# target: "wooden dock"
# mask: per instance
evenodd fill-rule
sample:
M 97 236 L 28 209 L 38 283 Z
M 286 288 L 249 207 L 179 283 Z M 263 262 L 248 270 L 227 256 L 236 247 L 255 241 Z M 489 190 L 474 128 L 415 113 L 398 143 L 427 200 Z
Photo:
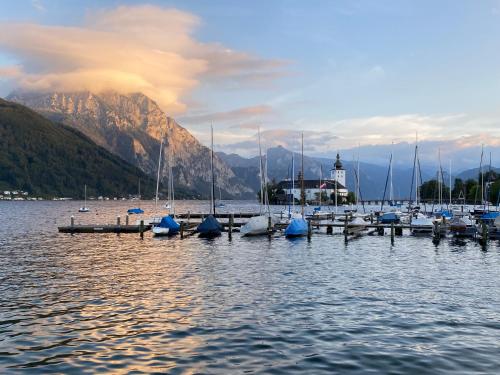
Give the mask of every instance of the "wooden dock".
M 74 226 L 68 225 L 70 226 L 62 226 L 58 227 L 58 231 L 62 233 L 141 233 L 141 225 L 72 225 Z M 151 229 L 151 225 L 144 225 L 142 228 L 142 233 Z

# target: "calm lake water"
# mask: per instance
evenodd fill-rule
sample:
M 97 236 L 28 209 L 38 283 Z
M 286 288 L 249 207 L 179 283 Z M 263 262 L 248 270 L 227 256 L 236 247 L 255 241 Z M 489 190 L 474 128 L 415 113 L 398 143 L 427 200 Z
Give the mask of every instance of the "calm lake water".
M 0 202 L 0 373 L 229 373 L 360 373 L 500 373 L 500 247 L 492 241 L 486 249 L 472 241 L 443 240 L 435 246 L 430 238 L 398 237 L 392 247 L 389 237 L 365 236 L 345 244 L 341 235 L 316 234 L 310 239 L 288 240 L 278 234 L 272 238 L 242 238 L 236 232 L 230 241 L 226 233 L 214 240 L 203 240 L 194 236 L 184 239 L 154 239 L 148 231 L 141 242 L 138 235 L 70 235 L 57 233 L 57 225 L 67 225 L 72 213 L 76 222 L 110 223 L 132 206 L 133 202 L 89 202 L 91 214 L 77 214 L 80 202 Z M 198 202 L 179 202 L 179 211 L 199 211 L 208 204 Z M 227 211 L 251 211 L 256 207 L 250 203 L 236 202 L 225 207 Z M 151 212 L 152 202 L 142 202 L 142 206 Z

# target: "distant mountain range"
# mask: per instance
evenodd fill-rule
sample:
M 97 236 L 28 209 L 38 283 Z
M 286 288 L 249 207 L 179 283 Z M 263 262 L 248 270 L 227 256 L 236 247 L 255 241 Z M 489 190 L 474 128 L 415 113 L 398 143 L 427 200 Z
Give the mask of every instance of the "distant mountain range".
M 99 146 L 76 129 L 52 122 L 33 111 L 21 105 L 0 99 L 0 190 L 22 189 L 38 196 L 83 197 L 84 185 L 88 184 L 88 196 L 126 197 L 138 193 L 138 184 L 141 179 L 143 194 L 153 196 L 155 181 L 139 169 Z
M 98 94 L 87 92 L 61 93 L 13 93 L 8 97 L 13 101 L 28 106 L 49 119 L 62 123 L 84 134 L 94 142 L 120 158 L 126 163 L 136 166 L 152 178 L 156 177 L 161 136 L 165 134 L 161 176 L 166 176 L 170 154 L 172 162 L 177 196 L 207 198 L 210 194 L 210 151 L 185 129 L 164 113 L 154 101 L 140 93 L 124 95 L 112 91 Z M 223 198 L 255 199 L 259 188 L 259 157 L 244 158 L 236 154 L 220 153 L 216 154 L 214 165 L 217 186 L 221 189 Z M 372 152 L 371 163 L 360 162 L 360 176 L 361 194 L 364 199 L 375 199 L 383 197 L 388 171 L 388 152 L 379 146 L 364 146 L 363 153 Z M 414 146 L 409 144 L 395 145 L 395 159 L 393 171 L 394 194 L 397 199 L 409 197 L 413 179 L 413 171 L 408 161 L 402 162 L 401 155 L 410 160 Z M 280 146 L 268 149 L 268 174 L 271 179 L 280 180 L 289 176 L 293 152 Z M 324 177 L 329 177 L 334 158 L 327 158 L 304 156 L 305 177 L 309 179 L 319 178 L 322 167 Z M 340 154 L 347 173 L 347 186 L 352 192 L 355 188 L 355 175 L 356 163 L 350 159 L 354 150 Z M 422 162 L 422 179 L 426 181 L 436 176 L 437 167 Z M 476 178 L 478 168 L 456 175 L 461 178 Z M 301 154 L 295 153 L 296 175 L 301 167 Z
M 361 194 L 364 199 L 380 199 L 383 195 L 389 166 L 384 167 L 368 163 L 360 162 L 360 178 Z M 295 174 L 297 175 L 301 167 L 301 155 L 279 146 L 267 149 L 268 161 L 268 175 L 270 179 L 281 180 L 289 176 L 293 153 L 295 161 Z M 221 152 L 217 155 L 228 164 L 239 178 L 255 189 L 259 188 L 259 157 L 245 158 L 235 154 L 226 154 Z M 324 177 L 330 177 L 330 172 L 333 167 L 334 159 L 308 157 L 304 155 L 304 174 L 306 179 L 320 179 L 321 169 Z M 410 192 L 412 180 L 412 169 L 394 167 L 393 172 L 394 197 L 408 197 Z M 350 191 L 355 190 L 355 176 L 356 162 L 342 160 L 343 166 L 346 170 L 347 186 Z M 422 170 L 422 179 L 427 180 L 433 177 L 430 173 Z

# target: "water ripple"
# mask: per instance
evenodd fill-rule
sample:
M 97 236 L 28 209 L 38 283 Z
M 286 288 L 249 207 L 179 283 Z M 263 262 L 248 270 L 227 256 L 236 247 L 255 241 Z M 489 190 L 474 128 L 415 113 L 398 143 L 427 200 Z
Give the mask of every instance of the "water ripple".
M 471 241 L 442 240 L 436 247 L 429 238 L 398 237 L 393 247 L 387 237 L 361 237 L 345 245 L 342 236 L 315 235 L 309 243 L 305 238 L 291 242 L 282 237 L 246 239 L 235 233 L 230 242 L 226 235 L 209 242 L 196 238 L 157 240 L 147 234 L 143 242 L 135 235 L 68 236 L 56 233 L 54 223 L 63 223 L 78 207 L 79 202 L 0 202 L 0 216 L 9 218 L 0 229 L 0 372 L 45 373 L 267 373 L 271 374 L 312 373 L 496 373 L 499 367 L 498 342 L 500 331 L 500 253 L 498 243 L 492 242 L 486 250 Z M 126 209 L 126 202 L 94 202 L 102 206 L 98 220 L 111 222 Z M 181 202 L 181 209 L 195 211 L 205 203 Z M 76 221 L 97 220 L 95 216 L 78 216 Z M 251 206 L 243 204 L 235 209 L 251 210 Z

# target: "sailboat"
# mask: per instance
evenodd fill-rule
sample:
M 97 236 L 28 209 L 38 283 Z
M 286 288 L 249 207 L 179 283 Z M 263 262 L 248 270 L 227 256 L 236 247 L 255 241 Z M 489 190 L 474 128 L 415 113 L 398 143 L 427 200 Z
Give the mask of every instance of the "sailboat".
M 172 214 L 162 217 L 158 225 L 154 225 L 152 229 L 154 236 L 170 236 L 174 235 L 178 233 L 180 229 L 180 224 L 175 221 L 175 205 L 174 185 L 173 181 L 172 160 L 172 155 L 169 147 L 169 155 L 168 162 L 169 166 L 168 171 L 168 204 L 170 209 L 171 207 Z M 157 187 L 159 180 L 159 173 L 158 175 Z M 160 169 L 160 161 L 159 163 L 159 171 Z M 161 149 L 160 151 L 160 158 L 161 156 Z
M 419 180 L 420 164 L 418 154 L 418 139 L 417 137 L 415 148 L 414 166 L 415 188 L 415 205 L 414 209 L 415 211 L 414 218 L 411 223 L 411 233 L 414 234 L 432 233 L 434 225 L 433 221 L 425 215 L 419 212 Z
M 141 208 L 137 207 L 136 208 L 132 208 L 127 210 L 127 213 L 130 214 L 143 214 L 144 212 Z M 138 187 L 138 199 L 140 202 L 141 197 L 140 188 L 140 180 L 139 178 Z
M 78 212 L 79 211 L 81 213 L 86 213 L 90 211 L 88 207 L 87 209 L 86 203 L 87 195 L 87 185 L 84 185 L 84 206 L 79 208 Z
M 304 163 L 303 140 L 303 132 L 302 135 L 302 164 L 301 169 L 302 167 L 301 180 L 301 217 L 292 217 L 290 222 L 285 231 L 285 235 L 287 238 L 302 237 L 308 235 L 308 224 L 304 217 L 305 192 L 304 187 Z
M 214 165 L 213 126 L 211 126 L 211 185 L 211 213 L 198 225 L 197 230 L 200 237 L 213 238 L 221 235 L 222 230 L 222 226 L 215 217 L 215 186 Z
M 251 217 L 247 223 L 241 227 L 240 232 L 243 236 L 251 236 L 268 234 L 268 231 L 273 228 L 275 224 L 275 220 L 273 215 L 271 215 L 269 204 L 269 200 L 267 188 L 267 154 L 266 157 L 266 164 L 264 167 L 263 164 L 260 137 L 260 128 L 258 134 L 260 168 L 260 179 L 261 191 L 260 208 L 261 214 L 258 216 Z M 263 209 L 266 209 L 266 214 L 262 214 Z M 271 220 L 271 228 L 269 228 L 269 220 Z
M 218 186 L 219 194 L 219 198 L 217 202 L 216 201 L 216 206 L 217 208 L 221 208 L 225 207 L 225 205 L 222 201 L 222 197 L 221 190 L 220 186 Z

